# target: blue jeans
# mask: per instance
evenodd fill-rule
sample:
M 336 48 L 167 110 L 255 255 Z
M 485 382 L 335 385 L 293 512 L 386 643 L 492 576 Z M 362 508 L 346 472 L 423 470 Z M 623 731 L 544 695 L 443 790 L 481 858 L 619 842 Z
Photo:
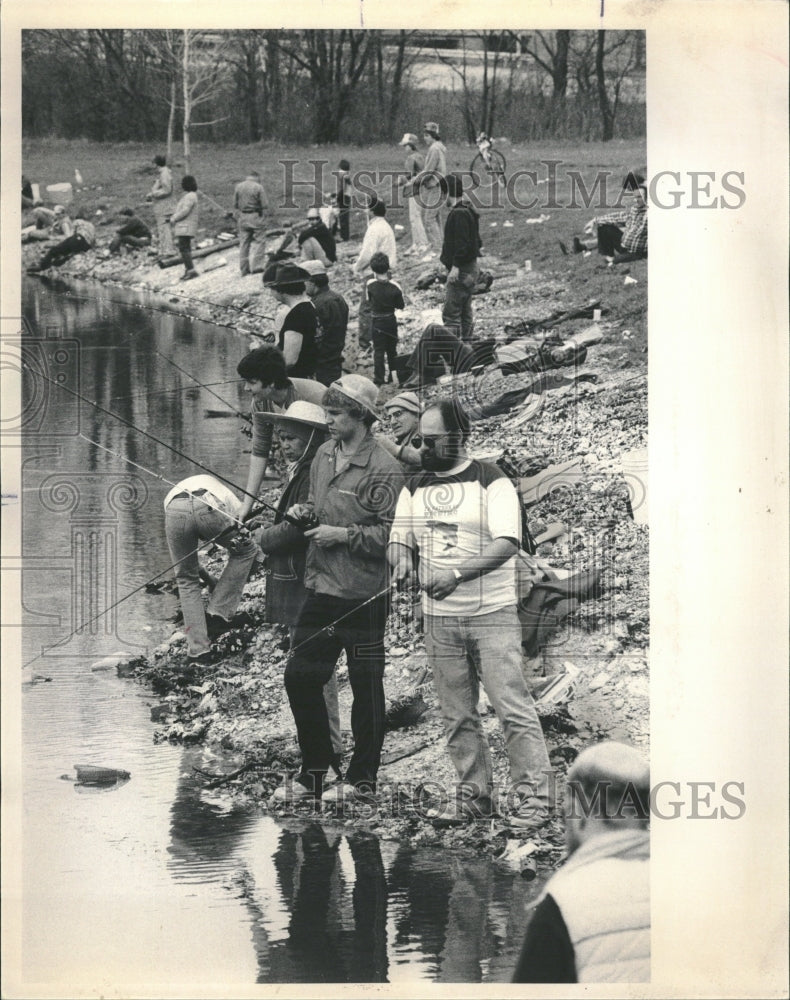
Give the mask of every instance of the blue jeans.
M 477 260 L 459 267 L 459 277 L 455 280 L 447 279 L 445 294 L 445 300 L 442 313 L 442 324 L 453 331 L 460 340 L 467 341 L 471 339 L 474 326 L 472 304 L 473 290 L 477 282 L 479 270 Z
M 166 509 L 165 518 L 166 536 L 174 566 L 183 616 L 189 656 L 195 656 L 207 651 L 210 646 L 202 598 L 197 549 L 201 542 L 208 541 L 236 522 L 223 512 L 207 505 L 200 497 L 172 498 Z M 232 618 L 240 601 L 246 581 L 259 549 L 251 538 L 229 554 L 229 559 L 209 601 L 208 612 L 228 620 Z M 212 504 L 217 502 L 210 493 L 205 498 Z
M 489 748 L 477 709 L 480 680 L 503 728 L 510 766 L 512 791 L 526 798 L 532 798 L 548 808 L 550 801 L 550 764 L 541 726 L 521 669 L 521 629 L 514 606 L 482 615 L 465 617 L 425 615 L 426 649 L 443 715 L 448 749 L 460 781 L 466 786 L 464 797 L 486 799 L 493 795 L 493 774 Z

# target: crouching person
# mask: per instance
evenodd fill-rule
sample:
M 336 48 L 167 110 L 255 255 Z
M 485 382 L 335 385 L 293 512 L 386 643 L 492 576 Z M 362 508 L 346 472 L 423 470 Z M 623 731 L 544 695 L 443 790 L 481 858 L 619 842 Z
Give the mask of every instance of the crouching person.
M 302 758 L 300 772 L 293 784 L 275 790 L 275 802 L 323 796 L 324 804 L 340 806 L 375 792 L 385 725 L 383 677 L 385 657 L 383 639 L 388 609 L 389 585 L 385 551 L 396 500 L 404 480 L 398 463 L 377 444 L 370 430 L 377 417 L 376 406 L 377 390 L 371 380 L 355 374 L 343 376 L 329 387 L 323 400 L 330 440 L 319 448 L 311 466 L 308 504 L 295 504 L 287 514 L 305 520 L 312 515 L 319 523 L 304 532 L 310 543 L 307 553 L 305 579 L 307 597 L 297 621 L 285 674 L 285 685 L 296 726 Z M 345 781 L 323 792 L 323 780 L 334 758 L 323 688 L 333 671 L 341 649 L 346 651 L 349 680 L 353 694 L 351 721 L 354 746 Z
M 648 982 L 650 978 L 649 768 L 646 760 L 633 748 L 617 742 L 604 742 L 583 750 L 569 770 L 565 804 L 567 861 L 549 881 L 531 919 L 513 979 L 515 983 Z
M 465 452 L 469 423 L 451 400 L 441 400 L 425 408 L 411 445 L 420 450 L 423 471 L 412 476 L 398 499 L 388 553 L 397 584 L 408 584 L 413 576 L 414 557 L 419 554 L 419 585 L 422 591 L 426 649 L 444 720 L 447 744 L 459 781 L 449 799 L 427 815 L 438 826 L 451 826 L 496 814 L 500 804 L 495 797 L 491 756 L 477 707 L 481 682 L 503 728 L 511 775 L 507 805 L 520 826 L 538 828 L 549 819 L 551 770 L 541 726 L 521 668 L 521 629 L 517 614 L 515 558 L 519 546 L 521 519 L 518 498 L 512 483 L 496 466 L 470 459 Z
M 211 641 L 230 629 L 248 577 L 257 556 L 258 548 L 250 535 L 236 530 L 242 527 L 239 515 L 241 504 L 230 489 L 212 476 L 197 475 L 177 483 L 165 498 L 165 532 L 174 568 L 184 622 L 189 663 L 212 663 Z M 198 550 L 210 540 L 224 547 L 229 551 L 228 562 L 208 601 L 208 618 L 202 601 Z
M 254 537 L 266 557 L 265 619 L 268 623 L 288 625 L 292 645 L 295 625 L 307 595 L 304 584 L 305 565 L 308 542 L 301 530 L 285 519 L 285 512 L 294 505 L 306 503 L 308 499 L 310 467 L 318 449 L 327 439 L 326 419 L 322 408 L 312 403 L 296 400 L 282 413 L 263 413 L 261 418 L 274 424 L 287 468 L 284 490 L 278 502 L 273 524 L 255 531 Z M 328 713 L 333 752 L 332 766 L 339 777 L 343 744 L 339 716 L 337 681 L 335 671 L 324 687 L 324 696 Z

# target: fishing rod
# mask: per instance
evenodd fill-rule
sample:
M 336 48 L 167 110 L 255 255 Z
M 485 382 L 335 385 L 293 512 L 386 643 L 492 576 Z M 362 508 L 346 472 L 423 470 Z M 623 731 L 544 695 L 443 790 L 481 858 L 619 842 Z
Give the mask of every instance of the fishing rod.
M 230 403 L 214 391 L 207 385 L 202 383 L 195 377 L 162 352 L 155 348 L 154 350 L 156 354 L 168 362 L 180 372 L 193 381 L 199 387 L 206 390 L 211 395 L 230 409 L 239 416 L 249 421 L 251 420 L 250 415 L 243 413 Z M 246 381 L 242 379 L 238 381 Z
M 237 491 L 272 510 L 276 511 L 276 507 L 262 500 L 256 495 L 239 486 L 231 480 L 191 457 L 156 436 L 132 423 L 125 418 L 103 407 L 83 394 L 62 383 L 57 382 L 41 371 L 33 367 L 29 362 L 23 361 L 23 368 L 27 368 L 34 376 L 39 376 L 58 388 L 66 391 L 83 402 L 87 403 L 100 412 L 118 420 L 131 429 L 142 434 L 184 460 L 189 462 L 233 488 Z
M 201 543 L 175 563 L 167 567 L 122 597 L 107 608 L 82 623 L 74 629 L 64 638 L 42 650 L 38 655 L 21 666 L 23 670 L 34 663 L 52 649 L 68 641 L 71 637 L 113 610 L 128 599 L 172 570 L 182 562 L 218 540 L 228 533 L 229 528 L 224 528 L 219 532 Z M 172 487 L 179 485 L 159 474 L 103 445 L 81 433 L 77 435 L 90 444 L 125 462 L 130 464 Z M 208 501 L 204 495 L 200 499 L 203 504 L 223 514 L 242 528 L 247 528 L 247 523 Z M 253 508 L 250 514 L 250 518 L 257 516 L 262 512 Z M 264 505 L 264 501 L 259 501 L 260 506 Z
M 114 395 L 109 398 L 113 400 L 132 400 L 142 398 L 149 398 L 160 395 L 175 395 L 193 388 L 190 386 L 183 386 L 178 388 L 165 389 L 146 392 L 142 392 L 124 395 Z M 198 383 L 203 388 L 208 388 L 215 385 L 224 385 L 237 384 L 246 380 L 240 379 L 228 379 L 210 383 Z M 239 411 L 237 411 L 241 417 L 248 416 Z

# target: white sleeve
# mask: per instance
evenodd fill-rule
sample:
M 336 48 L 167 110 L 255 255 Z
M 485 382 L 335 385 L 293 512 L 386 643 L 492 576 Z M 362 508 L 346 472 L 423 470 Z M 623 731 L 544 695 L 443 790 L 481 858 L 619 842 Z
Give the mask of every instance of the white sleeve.
M 487 489 L 487 503 L 488 525 L 489 531 L 493 539 L 505 537 L 521 542 L 521 514 L 518 496 L 515 488 L 509 479 L 503 476 L 490 483 Z
M 414 534 L 413 517 L 413 498 L 409 487 L 405 486 L 401 489 L 396 506 L 388 544 L 401 544 L 413 549 L 418 545 Z

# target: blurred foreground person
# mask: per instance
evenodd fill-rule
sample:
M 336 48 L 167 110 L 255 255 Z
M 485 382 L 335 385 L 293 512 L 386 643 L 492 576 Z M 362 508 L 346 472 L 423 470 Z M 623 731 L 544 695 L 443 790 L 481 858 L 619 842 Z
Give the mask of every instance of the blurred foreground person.
M 622 982 L 629 983 L 650 981 L 649 767 L 643 757 L 633 748 L 617 742 L 604 742 L 583 750 L 569 771 L 566 792 L 566 839 L 569 857 L 564 865 L 550 880 L 529 924 L 513 981 L 520 983 Z

